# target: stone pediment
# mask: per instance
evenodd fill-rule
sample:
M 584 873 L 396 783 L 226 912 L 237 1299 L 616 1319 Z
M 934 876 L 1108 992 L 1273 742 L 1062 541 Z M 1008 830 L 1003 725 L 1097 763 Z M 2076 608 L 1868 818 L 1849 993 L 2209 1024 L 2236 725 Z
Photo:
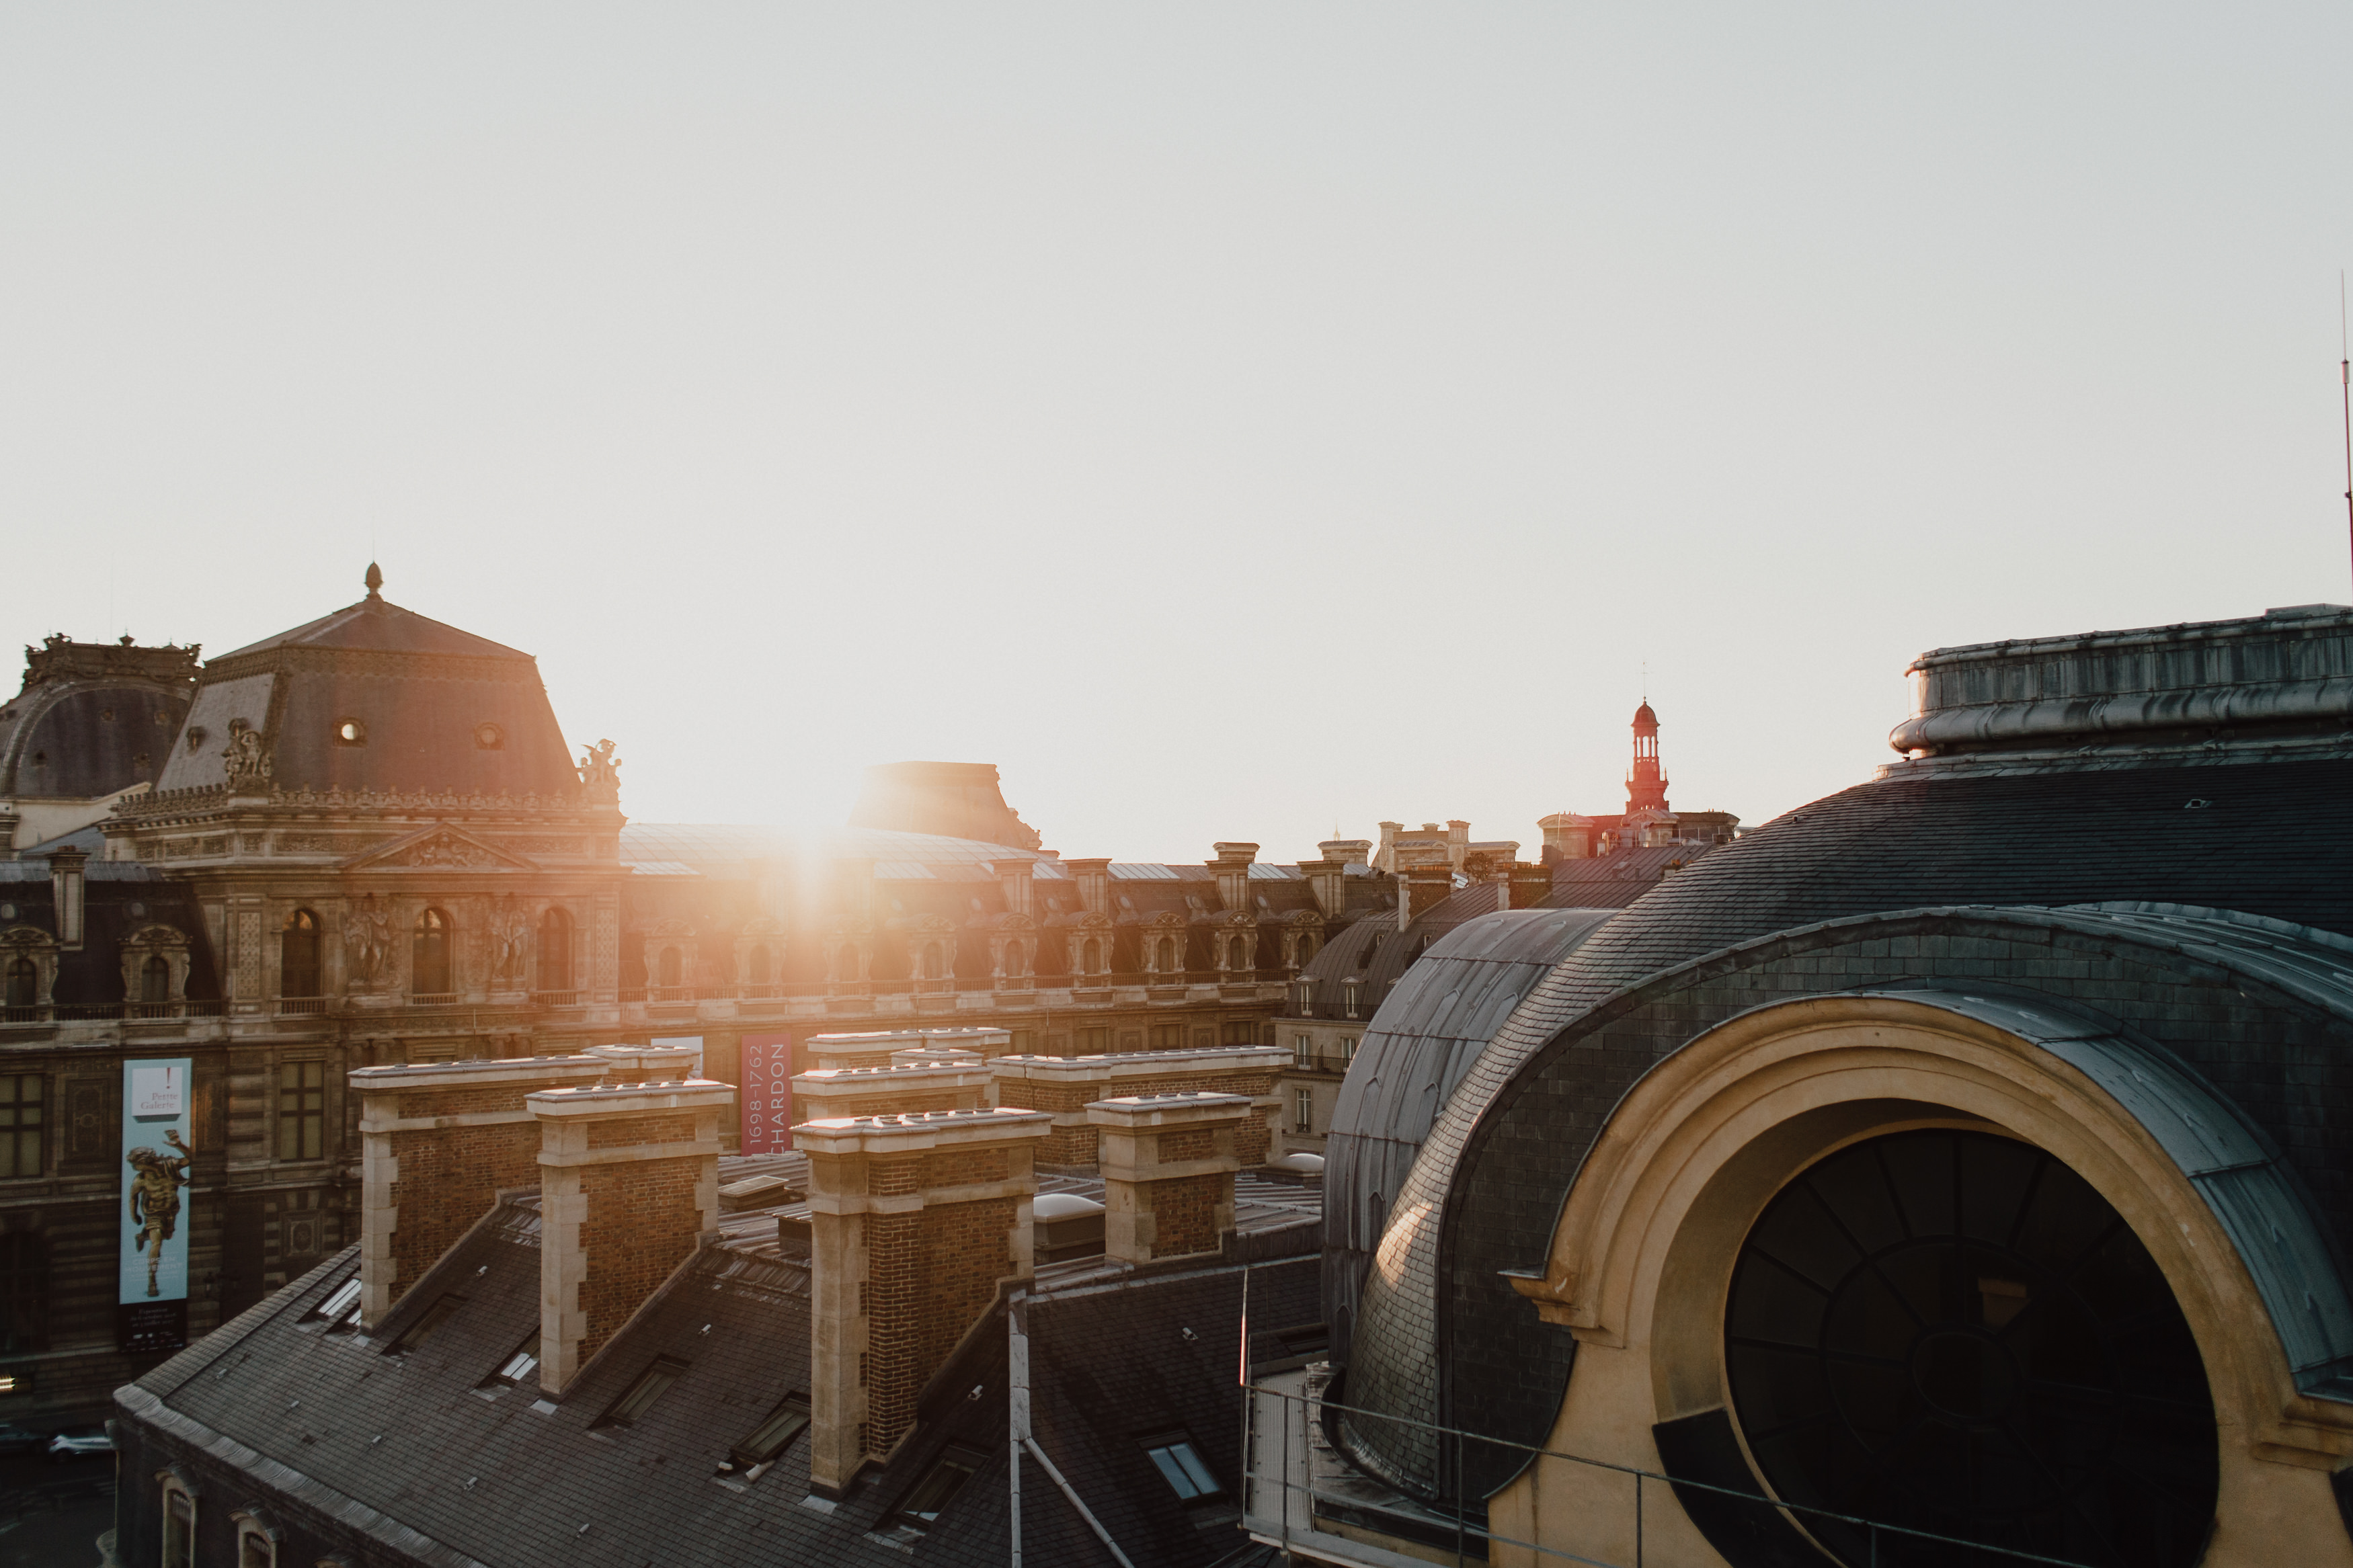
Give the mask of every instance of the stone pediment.
M 445 823 L 432 825 L 346 859 L 340 868 L 346 871 L 427 869 L 501 870 L 537 871 L 536 864 Z

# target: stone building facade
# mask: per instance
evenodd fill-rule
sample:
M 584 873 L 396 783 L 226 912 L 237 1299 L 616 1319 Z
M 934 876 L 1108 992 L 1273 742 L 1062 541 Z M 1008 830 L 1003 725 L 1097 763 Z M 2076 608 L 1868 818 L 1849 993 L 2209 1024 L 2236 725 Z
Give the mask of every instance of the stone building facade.
M 798 1042 L 823 1031 L 982 1023 L 1002 1032 L 1002 1051 L 1060 1055 L 1261 1046 L 1290 976 L 1352 921 L 1390 910 L 1392 885 L 1362 867 L 1267 865 L 1250 843 L 1222 844 L 1190 867 L 1060 859 L 1005 805 L 989 764 L 910 763 L 874 771 L 852 826 L 828 833 L 628 823 L 613 742 L 568 749 L 532 657 L 387 602 L 374 567 L 362 601 L 200 665 L 196 649 L 49 642 L 28 652 L 26 686 L 0 715 L 0 1419 L 54 1420 L 92 1410 L 144 1363 L 115 1349 L 123 1063 L 153 1058 L 192 1062 L 188 1332 L 198 1335 L 358 1238 L 364 1108 L 348 1085 L 352 1069 L 553 1056 L 676 1037 L 699 1040 L 702 1071 L 736 1084 L 746 1037 L 808 1067 Z

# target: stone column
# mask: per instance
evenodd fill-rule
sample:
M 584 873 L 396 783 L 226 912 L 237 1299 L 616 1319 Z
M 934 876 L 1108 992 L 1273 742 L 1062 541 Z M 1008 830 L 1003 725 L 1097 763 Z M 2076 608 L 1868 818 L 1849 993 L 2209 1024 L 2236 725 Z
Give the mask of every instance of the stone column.
M 537 1122 L 542 1201 L 541 1386 L 558 1394 L 696 1248 L 699 1237 L 719 1227 L 720 1121 L 732 1111 L 734 1089 L 723 1082 L 694 1081 L 551 1089 L 530 1095 L 529 1107 Z
M 1086 1109 L 1101 1137 L 1100 1165 L 1104 1183 L 1106 1257 L 1134 1265 L 1218 1252 L 1221 1235 L 1234 1228 L 1234 1175 L 1237 1170 L 1236 1137 L 1255 1111 L 1245 1096 L 1194 1092 L 1127 1097 L 1094 1102 Z
M 1002 1280 L 1031 1276 L 1032 1153 L 1050 1125 L 1041 1111 L 994 1110 L 823 1120 L 795 1127 L 796 1145 L 809 1157 L 812 1209 L 811 1486 L 820 1496 L 841 1498 L 867 1463 L 885 1461 L 913 1426 L 917 1395 L 974 1323 L 992 1306 Z
M 599 1081 L 608 1068 L 605 1059 L 586 1055 L 357 1068 L 347 1079 L 362 1108 L 362 1308 L 364 1323 L 373 1328 L 416 1280 L 495 1203 L 498 1191 L 538 1186 L 540 1132 L 526 1098 L 537 1090 Z

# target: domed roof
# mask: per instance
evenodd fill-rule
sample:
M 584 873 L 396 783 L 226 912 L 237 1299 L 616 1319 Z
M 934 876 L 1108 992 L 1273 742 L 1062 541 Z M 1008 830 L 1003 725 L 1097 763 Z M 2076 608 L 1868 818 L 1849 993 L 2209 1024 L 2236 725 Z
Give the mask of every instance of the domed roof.
M 1528 1119 L 1564 1112 L 1530 1103 L 1509 1135 L 1490 1126 L 1547 1047 L 1662 972 L 1706 969 L 1727 952 L 1802 941 L 1829 923 L 1888 911 L 2137 902 L 2202 906 L 2353 936 L 2353 826 L 2340 807 L 2353 794 L 2353 614 L 2336 610 L 1945 652 L 1923 693 L 1923 713 L 1897 733 L 1915 750 L 1950 743 L 1940 715 L 1967 703 L 1966 750 L 1895 763 L 1876 779 L 1798 809 L 1690 865 L 1588 937 L 1532 990 L 1442 1108 L 1389 1211 L 1394 1217 L 1359 1300 L 1349 1399 L 1406 1417 L 1417 1415 L 1415 1389 L 1503 1345 L 1495 1328 L 1521 1309 L 1494 1270 L 1525 1266 L 1529 1226 L 1548 1226 L 1584 1144 L 1566 1125 L 1531 1135 Z M 1504 1197 L 1504 1166 L 1533 1158 L 1546 1174 Z M 2220 668 L 2243 678 L 2211 686 L 2204 672 Z
M 1658 716 L 1645 700 L 1638 708 L 1632 721 L 1632 727 L 1637 733 L 1655 733 L 1659 727 Z
M 0 797 L 95 800 L 155 778 L 189 704 L 197 656 L 196 647 L 73 643 L 59 634 L 26 652 L 26 675 L 19 694 L 0 707 Z
M 234 733 L 249 729 L 261 733 L 273 783 L 282 789 L 565 795 L 581 786 L 532 656 L 388 603 L 376 592 L 374 568 L 367 597 L 325 616 L 208 661 L 157 787 L 164 791 L 220 785 L 227 777 L 223 752 Z

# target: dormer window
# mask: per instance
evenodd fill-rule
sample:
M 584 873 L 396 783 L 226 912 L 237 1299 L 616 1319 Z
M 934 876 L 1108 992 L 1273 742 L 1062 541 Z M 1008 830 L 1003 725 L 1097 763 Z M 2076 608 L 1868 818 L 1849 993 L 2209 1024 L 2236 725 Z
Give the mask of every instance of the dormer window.
M 186 746 L 189 752 L 193 754 L 202 747 L 209 733 L 206 728 L 201 725 L 191 725 L 186 732 Z
M 334 728 L 334 738 L 337 744 L 351 746 L 364 745 L 367 738 L 366 727 L 363 721 L 355 718 L 346 718 L 338 721 Z

